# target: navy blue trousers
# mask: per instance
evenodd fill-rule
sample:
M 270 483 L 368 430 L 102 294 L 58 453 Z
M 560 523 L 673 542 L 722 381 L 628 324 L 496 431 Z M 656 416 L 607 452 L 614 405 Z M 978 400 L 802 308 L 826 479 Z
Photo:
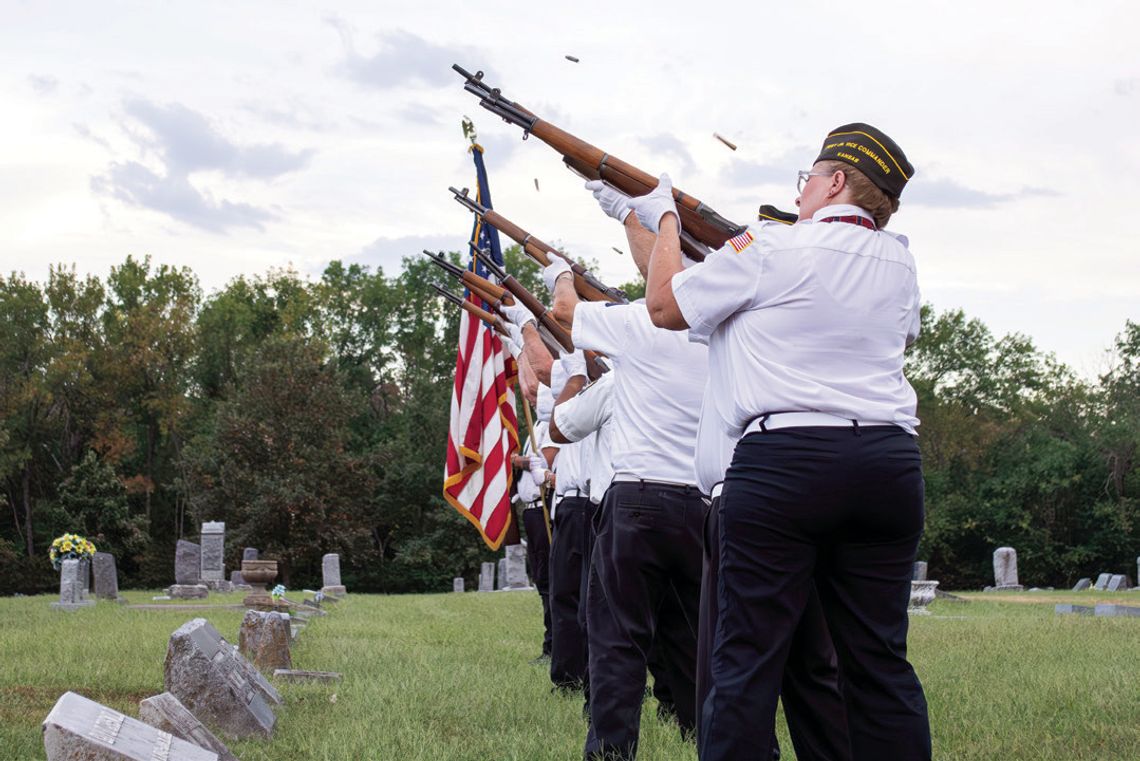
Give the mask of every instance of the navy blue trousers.
M 580 689 L 585 681 L 587 664 L 587 645 L 585 631 L 579 620 L 579 607 L 581 592 L 587 517 L 590 502 L 587 497 L 563 497 L 556 507 L 551 546 L 549 575 L 552 642 L 551 657 L 551 680 L 556 687 L 563 689 Z
M 537 506 L 525 508 L 522 512 L 522 518 L 527 537 L 527 562 L 529 566 L 530 576 L 539 594 L 542 605 L 544 622 L 544 635 L 541 653 L 547 656 L 551 655 L 551 619 L 549 597 L 549 567 L 551 544 L 548 533 L 546 511 L 541 502 Z
M 738 443 L 720 501 L 718 620 L 713 647 L 710 691 L 702 709 L 699 750 L 702 761 L 770 758 L 777 701 L 794 636 L 808 607 L 814 582 L 841 667 L 840 687 L 847 711 L 852 759 L 930 760 L 931 746 L 926 701 L 920 684 L 906 657 L 907 611 L 913 565 L 924 519 L 921 458 L 914 438 L 893 425 L 856 428 L 791 428 L 751 434 Z

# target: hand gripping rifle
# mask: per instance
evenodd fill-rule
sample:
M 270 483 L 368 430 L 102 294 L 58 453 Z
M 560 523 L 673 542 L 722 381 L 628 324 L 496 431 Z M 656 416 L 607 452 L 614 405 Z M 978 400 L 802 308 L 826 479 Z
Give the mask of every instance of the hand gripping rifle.
M 483 81 L 483 71 L 472 74 L 456 64 L 452 68 L 466 79 L 464 89 L 480 98 L 480 105 L 508 122 L 524 128 L 524 138 L 532 134 L 559 152 L 570 169 L 589 179 L 601 179 L 629 196 L 646 195 L 658 185 L 658 178 L 623 161 L 541 119 L 524 107 L 503 97 L 499 89 L 488 87 Z M 707 252 L 705 248 L 718 249 L 730 238 L 742 233 L 746 228 L 726 219 L 694 197 L 674 187 L 673 195 L 677 204 L 682 230 L 682 248 L 691 258 L 702 260 Z
M 471 292 L 490 305 L 493 309 L 499 304 L 514 305 L 514 298 L 504 288 L 470 271 L 457 266 L 448 261 L 442 253 L 437 254 L 425 249 L 423 253 L 429 257 L 435 263 L 451 275 L 462 282 Z
M 487 311 L 467 300 L 455 294 L 449 290 L 433 282 L 431 286 L 443 298 L 475 316 L 486 323 L 500 335 L 505 336 L 509 335 L 502 322 L 500 317 Z
M 525 253 L 543 267 L 550 265 L 551 256 L 557 256 L 569 263 L 574 274 L 575 289 L 582 298 L 589 301 L 606 301 L 620 303 L 629 303 L 624 291 L 607 286 L 581 265 L 551 246 L 536 238 L 495 211 L 484 207 L 471 197 L 467 188 L 460 190 L 450 187 L 457 201 L 493 227 L 521 245 Z
M 506 289 L 517 301 L 531 311 L 540 326 L 546 329 L 564 350 L 572 352 L 574 348 L 569 332 L 560 324 L 553 317 L 543 304 L 520 283 L 481 251 L 472 246 L 475 256 L 493 274 L 497 277 L 502 287 Z

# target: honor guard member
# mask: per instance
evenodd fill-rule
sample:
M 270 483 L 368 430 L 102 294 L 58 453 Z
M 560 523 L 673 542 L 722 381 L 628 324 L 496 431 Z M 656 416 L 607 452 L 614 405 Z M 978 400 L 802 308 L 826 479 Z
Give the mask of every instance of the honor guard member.
M 650 195 L 631 200 L 642 224 L 658 229 L 646 291 L 653 323 L 708 340 L 712 401 L 738 441 L 720 499 L 719 617 L 712 655 L 712 688 L 703 711 L 699 747 L 702 761 L 768 756 L 782 674 L 797 626 L 810 600 L 813 578 L 838 653 L 853 759 L 930 759 L 931 745 L 925 696 L 906 655 L 907 612 L 912 566 L 923 525 L 923 472 L 915 435 L 916 396 L 903 375 L 903 352 L 918 333 L 920 301 L 915 265 L 904 238 L 883 231 L 913 170 L 897 144 L 877 128 L 856 122 L 830 132 L 812 169 L 800 173 L 799 222 L 791 227 L 769 225 L 740 233 L 698 267 L 685 270 L 681 263 L 676 209 L 667 175 Z
M 549 566 L 550 544 L 549 509 L 545 502 L 546 490 L 538 485 L 530 474 L 531 457 L 543 458 L 539 463 L 545 468 L 547 463 L 541 453 L 543 442 L 548 436 L 548 424 L 539 420 L 534 424 L 532 433 L 521 456 L 514 455 L 513 464 L 524 471 L 516 481 L 516 490 L 522 509 L 522 519 L 527 538 L 527 561 L 530 568 L 530 575 L 540 597 L 543 611 L 544 636 L 539 660 L 549 660 L 551 651 L 551 624 L 549 598 Z
M 590 726 L 585 749 L 585 758 L 635 758 L 648 655 L 658 630 L 677 632 L 680 643 L 668 666 L 679 725 L 692 728 L 694 720 L 696 633 L 701 559 L 700 530 L 705 505 L 694 480 L 693 459 L 699 405 L 708 369 L 705 347 L 688 341 L 685 335 L 654 328 L 644 304 L 579 303 L 568 265 L 559 258 L 544 270 L 544 278 L 554 294 L 553 314 L 571 327 L 574 346 L 603 353 L 614 366 L 613 415 L 615 422 L 612 461 L 615 475 L 604 498 L 594 548 L 587 601 L 590 671 Z M 674 591 L 681 604 L 663 606 L 666 596 Z M 661 621 L 663 614 L 682 621 Z

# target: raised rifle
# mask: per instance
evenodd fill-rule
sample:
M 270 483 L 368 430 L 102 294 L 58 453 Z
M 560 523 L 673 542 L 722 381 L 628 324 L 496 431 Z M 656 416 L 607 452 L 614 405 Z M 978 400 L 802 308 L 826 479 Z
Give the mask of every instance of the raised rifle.
M 542 303 L 520 283 L 476 247 L 472 246 L 475 255 L 499 281 L 502 287 L 506 289 L 517 301 L 531 311 L 540 326 L 546 329 L 562 348 L 572 352 L 574 348 L 570 335 L 562 325 L 558 323 Z
M 501 336 L 509 335 L 502 322 L 501 318 L 487 311 L 441 286 L 433 283 L 431 287 L 447 300 L 485 322 Z
M 574 275 L 575 289 L 582 298 L 589 301 L 606 301 L 618 303 L 629 303 L 624 291 L 607 286 L 599 280 L 588 270 L 558 250 L 538 239 L 497 212 L 486 208 L 470 196 L 467 188 L 459 190 L 453 187 L 448 187 L 457 201 L 500 232 L 506 235 L 521 245 L 525 253 L 543 267 L 550 265 L 550 256 L 557 256 L 569 263 Z
M 506 289 L 470 271 L 457 266 L 447 260 L 441 251 L 437 254 L 425 249 L 423 253 L 444 270 L 460 281 L 473 293 L 486 302 L 494 309 L 498 304 L 514 305 L 514 299 Z
M 602 180 L 629 196 L 640 196 L 650 193 L 658 184 L 658 178 L 623 161 L 541 119 L 524 107 L 503 97 L 499 89 L 490 87 L 483 82 L 483 72 L 470 73 L 455 63 L 452 68 L 466 79 L 464 89 L 480 98 L 480 105 L 512 124 L 522 127 L 525 139 L 532 134 L 558 151 L 569 168 L 587 179 Z M 746 227 L 729 221 L 696 198 L 678 189 L 672 188 L 682 228 L 681 247 L 692 259 L 703 260 L 709 249 L 718 249 L 729 239 L 743 232 Z

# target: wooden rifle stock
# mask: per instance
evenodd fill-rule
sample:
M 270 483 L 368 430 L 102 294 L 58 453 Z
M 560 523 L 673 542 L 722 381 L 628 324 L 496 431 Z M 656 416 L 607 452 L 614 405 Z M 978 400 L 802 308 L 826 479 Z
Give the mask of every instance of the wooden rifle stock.
M 602 283 L 588 270 L 558 250 L 535 237 L 497 212 L 486 208 L 470 197 L 467 189 L 460 190 L 450 187 L 455 199 L 500 232 L 506 235 L 521 245 L 525 253 L 541 266 L 549 266 L 552 255 L 561 258 L 569 264 L 574 275 L 575 289 L 582 298 L 589 301 L 606 301 L 618 303 L 628 303 L 625 293 L 619 289 L 609 287 Z
M 501 303 L 510 306 L 515 304 L 513 297 L 502 286 L 495 284 L 468 270 L 459 267 L 447 261 L 443 254 L 436 254 L 424 249 L 423 253 L 433 260 L 436 264 L 461 282 L 470 290 L 493 307 Z
M 658 178 L 612 155 L 541 119 L 524 107 L 505 98 L 497 88 L 490 88 L 483 81 L 483 71 L 472 74 L 454 64 L 453 69 L 466 78 L 464 89 L 480 98 L 480 105 L 511 123 L 524 128 L 524 138 L 532 134 L 559 152 L 571 169 L 590 179 L 601 179 L 630 196 L 646 195 L 658 185 Z M 720 248 L 730 238 L 743 232 L 746 227 L 729 221 L 694 197 L 674 187 L 673 192 L 682 227 L 699 243 L 714 250 Z M 703 258 L 704 251 L 685 251 L 694 258 Z

